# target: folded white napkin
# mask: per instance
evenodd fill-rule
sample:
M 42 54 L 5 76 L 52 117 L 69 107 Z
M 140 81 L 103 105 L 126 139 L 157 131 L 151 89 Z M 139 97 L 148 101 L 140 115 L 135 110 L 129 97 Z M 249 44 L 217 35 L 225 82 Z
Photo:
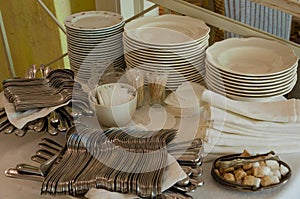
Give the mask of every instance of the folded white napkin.
M 272 133 L 272 134 L 276 133 L 282 135 L 299 135 L 300 123 L 288 123 L 274 122 L 258 120 L 253 119 L 242 116 L 229 111 L 214 107 L 210 106 L 205 106 L 205 115 L 207 123 L 206 123 L 209 127 L 218 129 L 222 131 L 224 127 L 228 129 L 232 128 L 235 129 L 239 129 L 246 132 L 250 132 L 256 134 L 255 132 L 260 132 L 263 134 Z
M 212 144 L 204 142 L 204 150 L 205 148 L 204 154 L 209 156 L 214 155 L 224 155 L 228 154 L 241 153 L 246 149 L 252 154 L 262 153 L 266 153 L 271 151 L 272 149 L 276 154 L 280 155 L 283 154 L 295 153 L 299 153 L 300 151 L 300 145 L 280 145 L 275 147 L 255 146 L 249 146 L 245 143 L 244 145 L 236 146 L 224 146 L 216 144 Z
M 300 147 L 300 137 L 297 138 L 293 137 L 285 137 L 283 138 L 278 136 L 272 137 L 274 136 L 266 136 L 262 137 L 248 136 L 236 134 L 231 133 L 217 130 L 211 128 L 207 128 L 206 131 L 205 142 L 212 144 L 217 144 L 221 146 L 242 146 L 244 145 L 253 147 L 258 146 L 271 148 L 270 147 L 276 148 L 276 146 L 283 145 L 299 145 Z
M 286 100 L 282 100 L 274 102 L 245 102 L 233 100 L 208 90 L 204 90 L 201 100 L 209 104 L 205 106 L 202 119 L 206 122 L 201 122 L 205 137 L 204 144 L 204 149 L 206 154 L 218 154 L 239 153 L 246 149 L 253 153 L 263 153 L 272 150 L 279 154 L 288 153 L 300 152 L 300 135 L 299 131 L 300 127 L 300 101 L 295 99 Z
M 219 123 L 215 122 L 212 124 L 204 126 L 207 128 L 211 128 L 220 131 L 230 133 L 234 135 L 239 135 L 257 137 L 261 138 L 261 139 L 270 137 L 275 138 L 279 138 L 284 139 L 288 138 L 293 139 L 300 139 L 299 128 L 291 129 L 282 127 L 280 128 L 273 127 L 267 128 L 253 126 L 249 126 L 247 127 L 239 125 L 227 123 Z
M 136 110 L 136 111 L 133 117 L 133 120 L 126 125 L 131 126 L 132 126 L 136 125 L 146 130 L 154 130 L 169 129 L 173 128 L 176 124 L 176 120 L 175 116 L 168 112 L 166 110 L 163 106 L 159 105 L 154 105 L 150 107 L 144 107 L 141 109 Z
M 183 82 L 176 90 L 176 91 L 169 94 L 164 101 L 169 111 L 176 116 L 181 117 L 189 116 L 198 114 L 201 112 L 200 103 L 201 95 L 205 88 L 202 85 L 191 82 Z
M 210 106 L 216 107 L 222 109 L 247 117 L 258 120 L 261 120 L 273 122 L 287 122 L 291 123 L 300 122 L 300 102 L 298 99 L 294 99 L 284 100 L 272 102 L 248 102 L 233 100 L 221 95 L 211 91 L 205 90 L 202 95 L 201 100 L 210 104 Z
M 198 84 L 191 82 L 184 82 L 177 88 L 175 92 L 170 93 L 165 100 L 165 103 L 171 105 L 175 107 L 186 108 L 188 108 L 198 106 L 200 105 L 200 101 L 201 95 L 204 89 L 204 87 L 199 84 Z
M 168 156 L 168 166 L 165 171 L 163 177 L 162 191 L 164 191 L 168 189 L 172 186 L 177 182 L 187 177 L 186 173 L 184 172 L 173 156 L 169 155 Z M 85 197 L 91 199 L 130 199 L 137 198 L 137 196 L 132 194 L 124 194 L 116 192 L 112 192 L 102 189 L 94 189 L 94 188 L 89 190 Z
M 8 119 L 10 122 L 12 124 L 17 128 L 21 129 L 22 128 L 29 122 L 46 116 L 53 111 L 58 108 L 66 105 L 70 102 L 69 101 L 63 104 L 57 106 L 44 108 L 38 109 L 33 109 L 21 112 L 17 112 L 16 113 L 14 104 L 10 103 L 9 102 L 5 96 L 3 92 L 1 92 L 2 97 L 1 95 L 3 105 L 5 109 Z

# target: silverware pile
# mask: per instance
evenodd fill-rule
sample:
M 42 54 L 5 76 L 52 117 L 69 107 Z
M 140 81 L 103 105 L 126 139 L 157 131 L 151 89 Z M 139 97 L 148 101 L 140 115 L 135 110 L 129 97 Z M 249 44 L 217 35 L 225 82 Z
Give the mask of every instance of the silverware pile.
M 153 197 L 162 193 L 161 187 L 162 185 L 162 176 L 167 165 L 167 157 L 168 153 L 166 147 L 167 143 L 171 141 L 177 133 L 173 130 L 163 130 L 156 133 L 154 131 L 150 137 L 149 132 L 141 131 L 134 129 L 111 129 L 104 131 L 92 129 L 84 128 L 80 131 L 72 134 L 67 141 L 67 149 L 59 163 L 54 166 L 45 178 L 42 187 L 42 193 L 62 193 L 74 195 L 78 195 L 86 193 L 91 188 L 100 188 L 123 193 L 134 193 L 141 197 Z
M 47 132 L 51 135 L 56 135 L 61 132 L 65 132 L 72 126 L 76 123 L 81 123 L 80 118 L 82 115 L 87 116 L 91 116 L 94 114 L 92 110 L 84 104 L 78 102 L 74 102 L 65 106 L 58 108 L 52 112 L 48 115 L 29 122 L 21 129 L 16 128 L 8 119 L 4 108 L 0 108 L 0 132 L 7 134 L 14 134 L 20 137 L 25 136 L 28 131 L 41 132 Z
M 202 140 L 196 138 L 192 141 L 190 141 L 182 142 L 174 144 L 175 143 L 170 143 L 167 148 L 168 148 L 168 153 L 175 157 L 177 161 L 182 168 L 184 170 L 188 177 L 176 183 L 171 189 L 172 190 L 181 191 L 179 192 L 186 193 L 195 191 L 198 187 L 202 187 L 204 184 L 204 182 L 201 177 L 203 173 L 202 162 L 203 164 L 203 151 Z
M 133 128 L 112 128 L 105 131 L 93 129 L 89 129 L 82 125 L 77 125 L 70 128 L 66 135 L 67 141 L 65 147 L 49 138 L 43 138 L 39 145 L 39 150 L 30 159 L 41 164 L 40 168 L 24 164 L 18 164 L 15 168 L 11 168 L 6 171 L 6 176 L 25 179 L 43 181 L 42 188 L 42 193 L 59 194 L 57 193 L 70 194 L 75 196 L 84 194 L 91 188 L 100 188 L 123 193 L 134 193 L 141 197 L 146 198 L 160 197 L 163 198 L 193 198 L 187 193 L 195 191 L 197 187 L 203 186 L 204 182 L 200 177 L 202 174 L 202 141 L 196 138 L 193 142 L 170 143 L 176 135 L 177 131 L 172 129 L 155 132 L 143 131 Z M 162 193 L 161 187 L 162 183 L 162 177 L 167 165 L 167 157 L 168 153 L 173 155 L 189 177 L 178 182 L 168 190 Z M 52 168 L 45 172 L 42 165 L 48 165 L 50 160 Z
M 13 133 L 18 136 L 22 137 L 30 130 L 37 132 L 47 132 L 52 135 L 56 135 L 60 132 L 66 132 L 76 121 L 78 122 L 81 115 L 87 116 L 91 116 L 95 113 L 90 108 L 88 102 L 87 95 L 83 90 L 81 84 L 74 80 L 74 72 L 67 69 L 62 69 L 52 70 L 48 67 L 41 65 L 39 69 L 33 64 L 26 73 L 25 78 L 13 79 L 8 79 L 3 82 L 4 91 L 5 95 L 9 101 L 14 104 L 16 111 L 24 111 L 37 108 L 41 108 L 58 105 L 66 102 L 70 100 L 70 103 L 53 111 L 47 116 L 29 122 L 21 129 L 16 128 L 8 119 L 4 108 L 0 109 L 0 131 L 9 134 Z M 37 72 L 41 71 L 41 78 L 37 78 Z
M 66 69 L 59 69 L 50 71 L 48 75 L 44 78 L 35 78 L 27 79 L 23 78 L 15 79 L 8 79 L 3 81 L 4 94 L 10 102 L 14 104 L 16 111 L 24 111 L 32 109 L 41 108 L 60 105 L 65 103 L 72 99 L 86 103 L 88 102 L 87 94 L 83 90 L 81 84 L 75 81 L 74 80 L 74 72 L 70 70 Z

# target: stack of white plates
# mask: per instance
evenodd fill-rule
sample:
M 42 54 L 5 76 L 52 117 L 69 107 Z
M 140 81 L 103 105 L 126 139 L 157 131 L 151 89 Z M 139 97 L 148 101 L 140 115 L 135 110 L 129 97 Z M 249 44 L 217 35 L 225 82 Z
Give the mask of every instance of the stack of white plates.
M 74 14 L 66 18 L 64 22 L 67 32 L 68 55 L 70 60 L 71 69 L 75 71 L 77 77 L 83 80 L 88 80 L 94 74 L 98 74 L 108 66 L 112 64 L 115 67 L 124 67 L 125 63 L 124 61 L 122 35 L 125 22 L 124 21 L 122 16 L 116 13 L 105 11 L 89 11 L 87 12 L 82 12 Z
M 171 89 L 175 89 L 184 82 L 191 81 L 199 83 L 204 80 L 205 68 L 205 50 L 208 46 L 209 33 L 210 29 L 203 21 L 186 16 L 173 15 L 167 14 L 168 15 L 142 17 L 127 23 L 124 28 L 123 38 L 125 57 L 125 61 L 128 68 L 137 68 L 149 72 L 168 73 L 167 87 Z
M 294 86 L 297 80 L 297 74 L 298 58 L 290 47 L 275 41 L 259 38 L 232 38 L 217 42 L 208 48 L 207 47 L 206 56 L 206 76 L 205 81 L 208 88 L 214 91 L 228 96 L 235 99 L 247 101 L 263 101 L 268 100 L 272 97 L 280 97 L 290 92 Z

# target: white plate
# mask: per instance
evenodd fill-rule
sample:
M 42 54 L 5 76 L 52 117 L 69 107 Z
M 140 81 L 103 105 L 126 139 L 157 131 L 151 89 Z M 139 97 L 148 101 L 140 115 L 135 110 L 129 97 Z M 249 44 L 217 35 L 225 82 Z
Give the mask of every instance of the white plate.
M 213 85 L 210 81 L 205 81 L 206 84 L 208 88 L 219 93 L 223 95 L 228 95 L 228 94 L 233 96 L 249 98 L 260 98 L 273 97 L 281 95 L 284 95 L 290 92 L 293 88 L 296 82 L 296 81 L 290 86 L 278 91 L 263 93 L 242 93 L 237 90 L 237 91 L 228 90 L 227 88 L 222 87 Z
M 95 54 L 93 51 L 89 52 L 84 52 L 72 50 L 68 52 L 80 58 L 86 58 L 88 55 L 90 58 L 90 59 L 107 58 L 115 57 L 115 55 L 123 55 L 123 50 L 124 49 L 121 48 L 117 49 L 118 50 L 103 53 L 99 53 L 95 52 Z
M 254 76 L 254 77 L 261 76 L 266 76 L 279 74 L 284 72 L 288 70 L 292 67 L 298 62 L 298 58 L 290 47 L 279 42 L 265 39 L 252 37 L 253 38 L 234 38 L 226 39 L 222 41 L 218 42 L 207 48 L 206 52 L 206 56 L 208 60 L 212 65 L 225 71 L 231 73 L 239 75 Z
M 147 52 L 139 50 L 134 51 L 128 50 L 125 46 L 124 49 L 124 54 L 131 53 L 132 55 L 133 56 L 139 58 L 148 58 L 152 60 L 163 61 L 171 60 L 175 62 L 182 60 L 188 60 L 201 59 L 204 64 L 205 57 L 205 53 L 200 54 L 199 55 L 197 51 L 196 54 L 192 54 L 188 56 L 186 55 L 177 54 L 172 52 L 165 53 L 165 56 L 158 55 L 152 54 L 148 54 Z
M 109 34 L 111 34 L 115 32 L 117 32 L 124 29 L 125 22 L 124 21 L 114 26 L 101 29 L 92 29 L 94 30 L 86 29 L 74 29 L 67 26 L 66 27 L 66 32 L 70 34 L 75 35 L 79 37 L 86 37 L 103 36 Z
M 132 21 L 128 23 L 124 26 L 124 30 L 129 36 L 135 40 L 148 44 L 165 45 L 172 45 L 187 44 L 203 38 L 209 34 L 210 28 L 201 20 L 194 18 L 186 16 L 182 16 L 169 14 L 158 16 L 151 16 L 141 17 Z
M 222 75 L 236 79 L 239 79 L 240 81 L 255 82 L 270 82 L 277 81 L 277 79 L 287 75 L 291 73 L 294 73 L 298 66 L 298 63 L 297 63 L 289 68 L 289 69 L 280 73 L 272 75 L 251 76 L 235 74 L 228 72 L 214 66 L 206 59 L 205 62 L 207 67 L 216 72 L 216 73 L 220 73 Z
M 205 37 L 203 40 L 199 41 L 195 40 L 195 41 L 188 44 L 182 44 L 170 46 L 157 45 L 153 45 L 149 43 L 143 43 L 139 41 L 137 41 L 127 36 L 126 32 L 123 32 L 123 37 L 127 44 L 129 44 L 138 48 L 150 48 L 166 50 L 182 51 L 182 49 L 200 49 L 205 45 L 209 42 L 208 41 L 209 37 Z
M 85 35 L 77 34 L 69 32 L 66 33 L 67 37 L 72 37 L 73 39 L 84 40 L 103 40 L 109 38 L 113 36 L 120 35 L 122 38 L 123 36 L 123 29 L 119 29 L 119 30 L 112 32 L 108 32 L 104 34 L 99 34 Z
M 113 41 L 118 39 L 122 39 L 123 37 L 123 35 L 121 31 L 119 33 L 113 34 L 109 34 L 104 37 L 91 37 L 85 38 L 79 37 L 76 35 L 71 35 L 67 33 L 67 38 L 75 42 L 92 43 L 96 43 L 103 42 L 108 41 L 106 42 Z
M 229 84 L 242 86 L 251 87 L 266 87 L 283 84 L 284 83 L 289 81 L 297 74 L 297 70 L 291 71 L 291 72 L 287 74 L 282 76 L 275 79 L 269 79 L 268 81 L 264 80 L 260 81 L 245 81 L 244 79 L 234 78 L 216 72 L 209 67 L 206 67 L 206 74 L 210 74 L 209 75 L 214 77 L 217 80 L 222 81 Z
M 196 65 L 203 64 L 204 62 L 204 56 L 196 56 L 189 59 L 185 58 L 178 59 L 180 58 L 174 59 L 167 58 L 161 59 L 156 58 L 158 57 L 150 57 L 146 55 L 144 56 L 136 54 L 133 52 L 128 52 L 130 53 L 125 53 L 125 56 L 129 58 L 127 59 L 130 59 L 135 62 L 135 61 L 143 63 L 161 64 L 172 65 L 176 66 L 177 65 Z
M 108 53 L 118 52 L 121 48 L 122 50 L 122 46 L 117 44 L 115 45 L 108 46 L 104 46 L 99 44 L 99 45 L 92 48 L 83 47 L 85 46 L 80 47 L 76 47 L 78 46 L 68 44 L 68 46 L 67 46 L 69 51 L 76 53 L 76 52 L 82 54 L 96 54 L 102 55 L 100 54 L 110 52 Z
M 193 73 L 189 74 L 185 73 L 181 73 L 177 71 L 175 71 L 169 70 L 171 71 L 161 70 L 162 71 L 155 69 L 143 68 L 138 66 L 134 66 L 129 63 L 125 63 L 132 68 L 137 68 L 142 70 L 146 72 L 159 72 L 157 73 L 164 72 L 164 73 L 167 72 L 168 74 L 168 83 L 172 82 L 177 83 L 177 81 L 187 80 L 194 79 L 201 79 L 201 81 L 204 77 L 199 73 Z
M 116 45 L 124 47 L 123 46 L 122 39 L 117 39 L 109 41 L 101 41 L 93 43 L 82 42 L 78 41 L 74 41 L 69 38 L 67 38 L 67 44 L 72 46 L 76 46 L 78 48 L 87 48 L 104 47 L 102 48 L 112 47 L 112 45 Z
M 80 30 L 80 29 L 89 30 L 97 30 L 101 29 L 110 28 L 114 26 L 116 26 L 121 23 L 123 23 L 123 18 L 120 14 L 112 12 L 106 11 L 85 11 L 87 12 L 82 12 L 71 15 L 65 19 L 64 23 L 67 27 Z
M 102 34 L 106 34 L 108 32 L 112 32 L 121 29 L 123 29 L 125 24 L 125 21 L 123 21 L 115 25 L 108 27 L 100 29 L 86 29 L 70 27 L 65 25 L 67 31 L 76 34 L 85 35 Z
M 140 62 L 139 60 L 133 59 L 135 60 L 130 59 L 126 54 L 125 56 L 125 60 L 130 63 L 134 65 L 134 66 L 138 66 L 144 68 L 152 68 L 157 70 L 161 69 L 161 70 L 163 69 L 177 70 L 178 67 L 181 67 L 192 70 L 196 69 L 196 71 L 202 71 L 205 69 L 203 64 L 202 66 L 201 63 L 197 64 L 188 64 L 190 63 L 175 65 L 177 64 L 163 64 L 159 63 L 155 64 L 147 62 Z
M 206 73 L 205 79 L 210 82 L 211 85 L 214 85 L 218 87 L 223 87 L 227 90 L 228 90 L 241 93 L 262 93 L 277 92 L 275 91 L 283 90 L 288 87 L 293 86 L 295 82 L 297 80 L 297 76 L 295 73 L 294 77 L 283 83 L 271 86 L 265 87 L 258 86 L 256 87 L 251 86 L 253 87 L 239 85 L 235 84 L 231 84 L 224 81 L 221 81 L 215 78 L 208 73 Z
M 136 53 L 145 56 L 161 58 L 175 58 L 182 57 L 187 58 L 197 56 L 205 56 L 205 49 L 207 48 L 208 44 L 205 46 L 201 48 L 189 49 L 182 48 L 179 50 L 166 49 L 166 50 L 161 49 L 157 49 L 140 47 L 133 46 L 129 45 L 124 39 L 123 45 L 124 43 L 124 51 L 125 53 L 130 52 Z

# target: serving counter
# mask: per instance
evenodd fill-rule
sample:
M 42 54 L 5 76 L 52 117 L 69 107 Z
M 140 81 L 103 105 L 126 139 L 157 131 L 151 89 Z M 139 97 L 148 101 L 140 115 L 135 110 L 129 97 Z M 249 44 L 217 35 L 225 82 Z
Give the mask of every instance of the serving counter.
M 30 160 L 30 156 L 34 154 L 37 149 L 37 145 L 40 141 L 42 137 L 52 137 L 44 133 L 39 133 L 33 132 L 27 134 L 21 138 L 12 134 L 8 135 L 1 133 L 0 136 L 0 145 L 1 155 L 0 159 L 1 163 L 0 168 L 1 175 L 0 176 L 0 198 L 19 199 L 25 198 L 36 199 L 40 198 L 45 199 L 61 199 L 74 198 L 74 197 L 65 195 L 63 196 L 40 195 L 41 183 L 33 181 L 4 177 L 4 171 L 9 168 L 14 167 L 19 163 L 24 163 L 33 164 L 33 161 Z M 210 174 L 211 166 L 211 162 L 204 163 L 204 173 L 202 178 L 205 182 L 205 186 L 198 188 L 195 193 L 190 194 L 196 199 L 209 198 L 244 199 L 281 199 L 285 198 L 294 199 L 298 199 L 300 194 L 299 186 L 300 180 L 300 154 L 293 154 L 289 155 L 284 155 L 280 156 L 281 159 L 291 166 L 292 176 L 288 182 L 277 188 L 256 192 L 242 192 L 224 187 L 213 180 Z M 62 140 L 65 138 L 61 135 L 55 138 L 55 140 Z

